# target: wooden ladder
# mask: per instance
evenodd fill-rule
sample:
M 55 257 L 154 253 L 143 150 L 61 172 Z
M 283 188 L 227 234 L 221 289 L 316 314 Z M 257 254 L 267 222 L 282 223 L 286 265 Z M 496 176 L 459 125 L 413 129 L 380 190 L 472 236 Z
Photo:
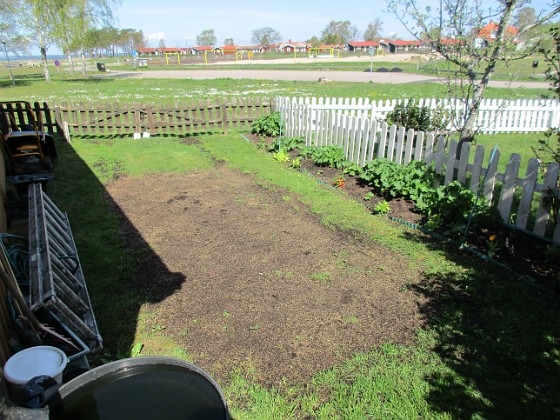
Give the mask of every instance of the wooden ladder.
M 29 243 L 30 305 L 32 310 L 36 311 L 42 308 L 50 310 L 59 318 L 81 339 L 88 345 L 92 352 L 97 352 L 102 349 L 103 342 L 98 330 L 94 314 L 67 215 L 61 212 L 51 200 L 43 191 L 40 183 L 31 183 L 28 188 L 29 216 Z

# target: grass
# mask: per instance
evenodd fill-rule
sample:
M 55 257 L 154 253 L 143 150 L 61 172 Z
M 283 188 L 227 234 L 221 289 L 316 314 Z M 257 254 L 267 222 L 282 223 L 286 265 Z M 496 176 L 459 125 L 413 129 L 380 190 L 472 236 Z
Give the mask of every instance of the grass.
M 378 100 L 416 98 L 446 97 L 446 92 L 443 85 L 429 82 L 407 84 L 405 90 L 401 84 L 391 84 L 336 82 L 321 84 L 316 82 L 233 79 L 194 80 L 190 79 L 131 79 L 109 78 L 71 78 L 65 75 L 53 75 L 51 83 L 47 83 L 38 75 L 19 80 L 14 88 L 6 77 L 0 80 L 0 101 L 12 100 L 45 101 L 52 105 L 66 101 L 71 102 L 169 103 L 202 99 L 218 99 L 238 97 L 310 96 L 323 97 L 362 97 Z M 551 94 L 547 89 L 520 88 L 515 90 L 503 88 L 488 88 L 485 94 L 485 98 L 533 99 Z
M 416 344 L 409 345 L 388 342 L 366 353 L 361 353 L 330 369 L 320 372 L 304 387 L 286 383 L 278 388 L 264 388 L 257 383 L 258 372 L 250 365 L 240 366 L 228 384 L 222 384 L 234 419 L 335 418 L 552 418 L 560 415 L 557 397 L 560 387 L 560 331 L 557 302 L 534 291 L 512 276 L 439 244 L 420 238 L 380 217 L 373 217 L 360 205 L 345 199 L 343 195 L 320 188 L 314 179 L 279 164 L 237 134 L 199 136 L 200 147 L 189 146 L 173 138 L 156 138 L 130 141 L 76 138 L 72 145 L 60 145 L 61 158 L 50 191 L 56 203 L 69 214 L 98 320 L 109 351 L 106 357 L 123 357 L 140 354 L 163 354 L 196 361 L 196 355 L 189 355 L 165 335 L 166 330 L 141 296 L 129 283 L 140 255 L 124 247 L 117 221 L 118 211 L 104 195 L 104 185 L 116 174 L 141 175 L 146 164 L 146 149 L 161 162 L 151 166 L 148 172 L 187 171 L 212 168 L 213 160 L 224 160 L 229 165 L 255 177 L 258 182 L 271 188 L 282 187 L 283 191 L 312 209 L 327 226 L 359 232 L 400 253 L 400 257 L 426 278 L 413 289 L 424 299 L 421 310 L 426 319 L 426 326 L 417 332 Z M 353 314 L 346 322 L 359 319 L 359 314 Z

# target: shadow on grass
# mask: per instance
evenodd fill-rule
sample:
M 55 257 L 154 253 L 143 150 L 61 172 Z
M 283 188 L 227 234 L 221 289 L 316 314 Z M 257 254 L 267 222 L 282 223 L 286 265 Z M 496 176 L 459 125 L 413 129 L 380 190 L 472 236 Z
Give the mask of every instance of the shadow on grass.
M 429 401 L 435 411 L 451 413 L 453 418 L 471 418 L 477 415 L 486 418 L 560 418 L 560 345 L 559 301 L 557 297 L 544 294 L 526 284 L 508 272 L 472 256 L 466 255 L 455 246 L 446 246 L 440 242 L 406 233 L 412 241 L 426 241 L 429 247 L 435 250 L 445 249 L 447 258 L 463 268 L 461 272 L 449 270 L 435 270 L 432 274 L 428 273 L 420 284 L 414 287 L 417 293 L 427 298 L 421 309 L 438 338 L 435 350 L 453 373 L 447 375 L 428 378 L 431 388 Z
M 172 294 L 180 288 L 185 279 L 184 275 L 168 271 L 158 256 L 143 239 L 141 235 L 128 220 L 89 167 L 75 152 L 71 146 L 59 140 L 57 145 L 59 156 L 55 170 L 55 179 L 49 183 L 49 194 L 60 209 L 67 213 L 71 224 L 85 277 L 100 331 L 105 343 L 104 359 L 121 358 L 130 357 L 136 331 L 138 326 L 140 309 L 144 304 L 159 302 Z M 157 290 L 150 286 L 154 283 L 152 273 L 158 273 Z M 114 176 L 118 176 L 118 168 L 114 168 Z

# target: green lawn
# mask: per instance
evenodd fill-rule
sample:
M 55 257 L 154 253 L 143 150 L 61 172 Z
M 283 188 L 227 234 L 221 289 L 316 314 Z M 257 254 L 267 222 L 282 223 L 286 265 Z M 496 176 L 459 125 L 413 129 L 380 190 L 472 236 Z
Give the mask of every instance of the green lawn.
M 6 68 L 1 68 L 0 73 L 0 100 L 13 100 L 46 101 L 51 105 L 65 101 L 84 102 L 120 102 L 161 103 L 230 97 L 291 96 L 341 97 L 361 97 L 379 100 L 406 98 L 437 98 L 446 97 L 446 92 L 443 85 L 436 83 L 412 83 L 407 85 L 366 83 L 336 82 L 325 84 L 314 82 L 228 79 L 226 72 L 224 78 L 211 80 L 174 79 L 147 79 L 95 78 L 96 72 L 91 72 L 87 78 L 72 77 L 65 72 L 51 71 L 52 83 L 45 83 L 39 69 L 14 69 L 17 85 L 12 87 Z M 486 98 L 529 99 L 539 98 L 551 94 L 547 89 L 537 89 L 521 88 L 517 89 L 495 88 L 488 88 L 485 94 Z M 314 69 L 316 65 L 302 65 L 301 69 Z M 340 63 L 340 69 L 356 64 Z
M 560 418 L 560 330 L 557 299 L 539 293 L 509 273 L 461 253 L 454 248 L 415 235 L 403 228 L 357 210 L 359 206 L 338 194 L 325 205 L 325 191 L 315 188 L 313 178 L 303 180 L 288 168 L 274 162 L 238 134 L 197 136 L 201 146 L 188 145 L 172 136 L 138 140 L 74 136 L 72 145 L 60 144 L 55 180 L 49 183 L 49 192 L 59 207 L 69 214 L 95 311 L 107 348 L 103 361 L 140 354 L 165 355 L 189 359 L 189 355 L 161 331 L 150 327 L 147 321 L 158 317 L 130 283 L 140 255 L 125 247 L 119 229 L 117 210 L 108 203 L 105 185 L 117 176 L 134 176 L 162 172 L 184 172 L 210 169 L 219 161 L 238 169 L 260 182 L 278 186 L 291 192 L 329 226 L 366 234 L 383 248 L 398 252 L 403 261 L 418 272 L 423 280 L 413 288 L 420 298 L 425 324 L 416 334 L 416 342 L 411 345 L 388 342 L 315 375 L 305 387 L 286 383 L 282 388 L 264 388 L 257 383 L 258 372 L 240 368 L 223 387 L 235 419 L 336 418 Z M 377 99 L 438 96 L 444 93 L 434 84 L 418 84 L 403 86 L 343 83 L 327 84 L 223 79 L 210 81 L 174 80 L 122 80 L 70 79 L 54 74 L 50 85 L 32 77 L 22 80 L 12 89 L 3 69 L 0 84 L 0 100 L 95 101 L 151 101 L 168 102 L 176 100 L 236 96 L 286 95 L 295 96 L 365 96 Z M 497 142 L 504 155 L 514 151 L 522 154 L 524 160 L 530 156 L 530 145 L 535 135 L 480 136 L 478 142 L 493 147 Z M 489 98 L 537 97 L 547 91 L 488 89 Z
M 165 355 L 190 359 L 188 354 L 161 331 L 150 326 L 158 316 L 143 304 L 144 298 L 129 284 L 137 256 L 125 247 L 118 234 L 117 216 L 104 198 L 104 185 L 116 176 L 173 171 L 185 172 L 211 168 L 220 160 L 263 183 L 278 186 L 294 194 L 329 226 L 364 233 L 385 248 L 398 252 L 402 260 L 422 274 L 425 280 L 413 287 L 424 302 L 420 308 L 426 319 L 425 327 L 417 331 L 416 344 L 407 346 L 390 342 L 368 352 L 358 354 L 341 364 L 316 374 L 305 387 L 286 383 L 280 388 L 265 388 L 258 384 L 258 371 L 241 368 L 232 374 L 232 382 L 222 384 L 235 419 L 333 418 L 551 418 L 560 415 L 557 396 L 560 389 L 560 331 L 557 302 L 527 286 L 516 277 L 443 245 L 413 235 L 404 228 L 391 225 L 382 218 L 368 215 L 342 195 L 316 188 L 316 183 L 311 177 L 303 179 L 292 170 L 275 162 L 236 133 L 228 135 L 205 135 L 198 137 L 201 146 L 186 145 L 177 138 L 156 138 L 139 140 L 107 140 L 75 137 L 72 145 L 60 144 L 61 158 L 50 191 L 57 205 L 69 214 L 98 320 L 107 345 L 105 360 L 142 354 Z M 136 331 L 131 343 L 122 335 L 131 329 Z M 147 166 L 146 159 L 149 155 L 158 157 L 157 162 Z

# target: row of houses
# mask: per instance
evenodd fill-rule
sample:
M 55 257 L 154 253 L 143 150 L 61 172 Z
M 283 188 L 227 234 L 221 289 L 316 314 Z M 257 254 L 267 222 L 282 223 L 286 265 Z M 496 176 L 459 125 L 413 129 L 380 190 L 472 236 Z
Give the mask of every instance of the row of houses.
M 198 46 L 187 48 L 139 48 L 135 51 L 140 55 L 145 56 L 163 55 L 168 54 L 195 55 L 207 53 L 222 54 L 279 52 L 288 53 L 316 53 L 337 51 L 360 52 L 371 52 L 378 53 L 381 49 L 389 53 L 423 52 L 432 50 L 429 43 L 417 40 L 389 40 L 369 41 L 352 41 L 345 44 L 334 44 L 314 46 L 307 42 L 294 42 L 290 41 L 267 45 L 238 46 L 230 45 L 217 47 L 207 46 Z M 498 25 L 491 21 L 479 31 L 478 35 L 474 41 L 475 47 L 483 48 L 497 36 Z M 511 26 L 506 29 L 506 36 L 515 41 L 519 30 Z M 441 40 L 443 43 L 454 44 L 461 42 L 456 39 L 449 38 Z
M 251 53 L 283 52 L 284 53 L 306 53 L 311 52 L 322 53 L 334 51 L 365 52 L 369 51 L 370 47 L 377 51 L 379 49 L 384 49 L 391 53 L 418 51 L 425 47 L 420 41 L 414 41 L 396 40 L 384 41 L 382 40 L 378 42 L 372 41 L 355 41 L 344 44 L 327 44 L 315 46 L 305 42 L 288 42 L 269 45 L 261 45 L 243 46 L 231 45 L 215 47 L 209 46 L 200 46 L 180 48 L 140 48 L 136 49 L 137 54 L 144 56 L 153 56 L 169 54 L 194 55 L 208 53 L 220 54 Z

